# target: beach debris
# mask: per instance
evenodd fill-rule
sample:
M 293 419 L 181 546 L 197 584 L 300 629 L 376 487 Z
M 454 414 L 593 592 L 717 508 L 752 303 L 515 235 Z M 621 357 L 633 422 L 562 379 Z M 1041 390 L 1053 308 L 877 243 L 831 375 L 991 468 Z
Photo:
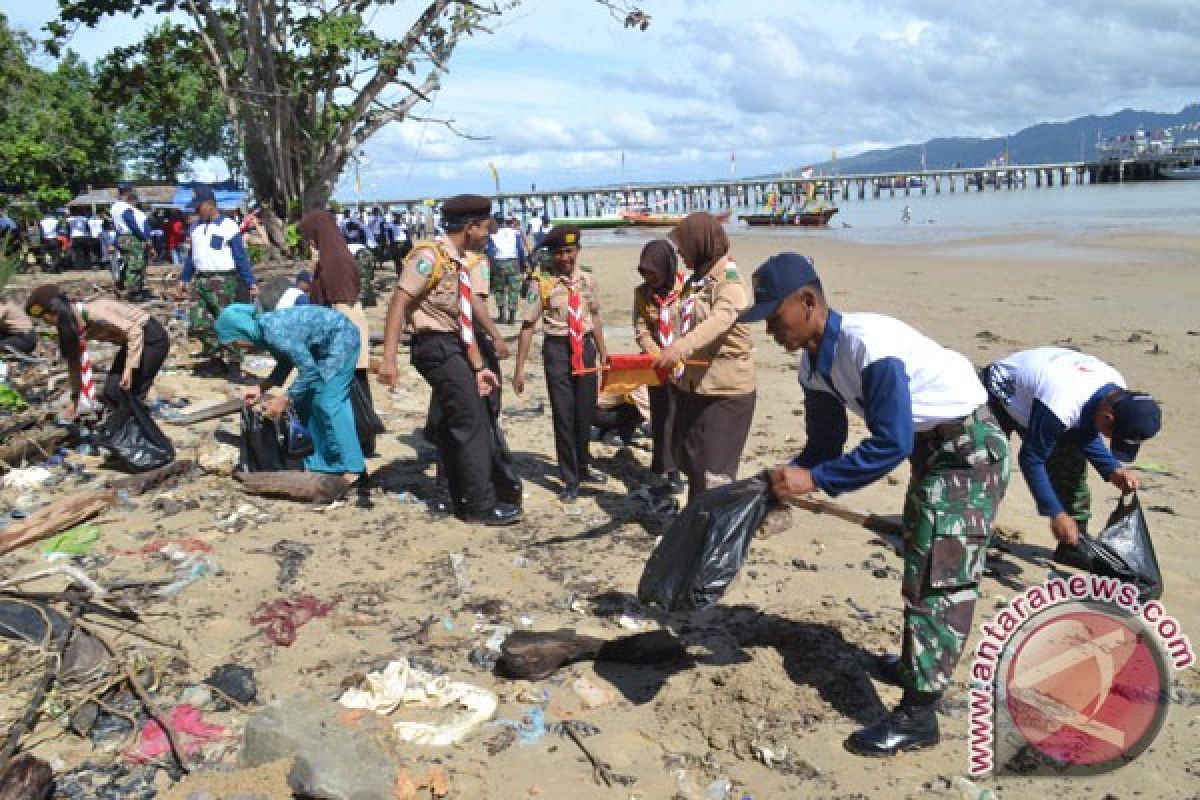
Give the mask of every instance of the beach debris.
M 616 698 L 611 689 L 595 685 L 585 677 L 580 677 L 573 682 L 571 687 L 582 703 L 584 708 L 588 710 L 593 710 L 609 704 Z
M 402 741 L 431 746 L 448 746 L 461 740 L 494 715 L 499 700 L 493 692 L 464 682 L 454 682 L 412 666 L 405 657 L 389 663 L 383 671 L 372 672 L 364 677 L 364 687 L 347 689 L 337 701 L 345 707 L 365 710 L 391 716 L 395 735 Z M 419 719 L 403 718 L 413 712 Z
M 205 722 L 200 710 L 188 704 L 182 704 L 172 709 L 169 715 L 170 725 L 177 737 L 184 756 L 193 757 L 199 754 L 205 743 L 223 738 L 228 735 L 227 729 L 221 726 Z M 151 719 L 146 721 L 140 733 L 138 744 L 128 755 L 130 759 L 138 763 L 145 763 L 159 758 L 171 752 L 172 746 L 165 727 L 157 720 Z
M 315 617 L 325 617 L 336 606 L 336 601 L 324 602 L 310 594 L 296 594 L 289 598 L 280 598 L 260 604 L 249 620 L 252 625 L 262 625 L 262 632 L 267 639 L 278 646 L 289 646 L 296 641 L 298 630 Z
M 429 797 L 438 798 L 446 797 L 450 792 L 450 782 L 449 775 L 444 767 L 435 765 L 428 768 L 421 777 L 413 777 L 403 767 L 399 771 L 394 796 L 396 800 L 424 800 Z
M 1151 512 L 1161 513 L 1173 516 L 1176 516 L 1178 512 L 1172 507 L 1167 505 L 1147 505 L 1147 510 Z
M 196 462 L 205 473 L 227 476 L 233 476 L 240 459 L 240 451 L 237 446 L 219 441 L 213 438 L 207 438 L 198 446 L 196 453 Z
M 90 523 L 86 523 L 70 529 L 43 542 L 40 547 L 43 554 L 50 560 L 62 559 L 89 553 L 99 538 L 101 531 L 99 526 Z
M 960 797 L 964 800 L 996 800 L 996 794 L 991 789 L 981 786 L 962 776 L 959 776 L 954 779 L 954 784 L 959 791 Z
M 37 800 L 50 797 L 54 790 L 54 772 L 47 763 L 30 754 L 26 753 L 12 759 L 0 769 L 0 798 L 7 800 Z
M 611 787 L 615 784 L 626 786 L 633 785 L 636 781 L 636 777 L 614 773 L 609 764 L 600 760 L 583 742 L 582 737 L 589 734 L 582 732 L 582 725 L 588 724 L 578 720 L 567 720 L 562 723 L 560 729 L 561 733 L 573 742 L 587 758 L 593 769 L 593 781 L 598 784 L 602 783 L 607 787 Z
M 234 472 L 234 478 L 242 485 L 243 489 L 251 494 L 323 504 L 329 504 L 345 496 L 350 487 L 340 475 L 335 475 L 294 470 L 272 472 Z
M 85 492 L 69 496 L 31 514 L 25 519 L 12 524 L 0 534 L 0 555 L 30 544 L 52 537 L 95 516 L 111 506 L 116 500 L 116 492 L 110 489 Z
M 241 398 L 232 398 L 232 399 L 213 405 L 191 411 L 187 413 L 177 414 L 168 416 L 166 420 L 170 425 L 189 426 L 201 422 L 216 419 L 234 414 L 242 410 L 245 404 Z
M 224 700 L 231 700 L 235 703 L 244 706 L 258 703 L 258 688 L 254 670 L 244 666 L 230 663 L 214 667 L 202 683 L 216 691 L 218 697 L 214 699 L 214 708 L 218 711 L 228 710 L 228 703 Z
M 177 561 L 173 580 L 157 590 L 154 595 L 163 598 L 169 598 L 173 597 L 199 578 L 209 575 L 218 575 L 223 572 L 222 567 L 215 557 L 207 553 L 181 553 L 176 551 L 174 555 L 182 557 L 173 559 Z M 164 554 L 168 550 L 164 547 Z
M 270 552 L 278 561 L 278 572 L 276 580 L 277 584 L 281 589 L 294 582 L 305 560 L 313 554 L 312 546 L 297 541 L 286 539 L 282 539 L 273 544 Z
M 545 410 L 544 402 L 540 401 L 523 407 L 515 407 L 505 408 L 502 413 L 507 416 L 518 417 L 529 417 L 543 415 Z
M 29 491 L 41 487 L 54 477 L 54 472 L 41 466 L 34 466 L 10 470 L 12 471 L 5 474 L 1 482 L 5 488 L 21 491 Z

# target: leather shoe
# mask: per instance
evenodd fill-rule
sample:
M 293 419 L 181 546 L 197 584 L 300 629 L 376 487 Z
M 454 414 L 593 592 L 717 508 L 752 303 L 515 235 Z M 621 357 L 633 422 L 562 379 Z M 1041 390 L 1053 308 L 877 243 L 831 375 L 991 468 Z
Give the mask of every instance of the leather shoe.
M 451 502 L 449 500 L 439 497 L 431 497 L 425 501 L 426 507 L 431 514 L 440 515 L 450 514 L 453 510 Z
M 557 495 L 561 503 L 573 503 L 579 498 L 579 487 L 576 485 L 568 485 Z
M 881 681 L 890 685 L 901 687 L 903 686 L 902 680 L 901 661 L 900 656 L 893 654 L 885 654 L 878 657 L 876 661 L 876 669 L 878 676 Z
M 495 527 L 511 525 L 521 521 L 523 515 L 521 509 L 515 506 L 503 503 L 498 503 L 487 511 L 470 513 L 465 516 L 465 521 Z
M 917 702 L 910 701 L 906 692 L 906 697 L 881 723 L 860 729 L 846 739 L 843 745 L 847 750 L 858 755 L 877 757 L 891 756 L 900 752 L 927 748 L 936 745 L 940 739 L 939 729 L 934 704 L 938 695 L 922 695 L 911 693 L 921 699 Z

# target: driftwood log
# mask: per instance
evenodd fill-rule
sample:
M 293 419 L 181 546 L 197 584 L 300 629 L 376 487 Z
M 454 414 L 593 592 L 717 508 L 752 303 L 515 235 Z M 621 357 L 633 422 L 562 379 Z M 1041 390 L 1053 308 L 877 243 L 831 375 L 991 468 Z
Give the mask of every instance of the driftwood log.
M 115 502 L 116 490 L 107 489 L 74 494 L 32 514 L 26 519 L 15 523 L 0 533 L 0 556 L 28 544 L 44 540 L 85 521 L 107 509 Z
M 196 410 L 167 420 L 168 424 L 179 426 L 189 426 L 201 422 L 220 418 L 240 411 L 244 404 L 240 398 L 233 398 L 221 403 Z
M 142 473 L 113 480 L 107 483 L 108 488 L 118 490 L 124 490 L 135 496 L 157 487 L 171 480 L 191 473 L 196 467 L 195 462 L 187 459 L 175 461 L 162 467 Z
M 301 471 L 276 471 L 268 472 L 234 473 L 235 480 L 242 484 L 244 490 L 252 494 L 318 503 L 329 503 L 340 499 L 347 493 L 349 486 L 341 476 Z
M 49 426 L 29 430 L 13 435 L 10 441 L 0 445 L 0 461 L 10 466 L 19 466 L 30 458 L 42 461 L 68 438 L 68 431 L 64 428 L 56 426 Z

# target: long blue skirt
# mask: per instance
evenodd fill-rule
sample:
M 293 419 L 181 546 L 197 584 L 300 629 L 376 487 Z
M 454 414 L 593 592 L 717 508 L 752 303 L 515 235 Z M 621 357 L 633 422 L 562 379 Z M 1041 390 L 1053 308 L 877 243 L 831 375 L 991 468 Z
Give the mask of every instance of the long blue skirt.
M 355 358 L 349 357 L 330 380 L 317 383 L 311 391 L 292 399 L 296 412 L 312 439 L 314 451 L 303 463 L 308 471 L 327 473 L 362 473 L 365 469 L 365 461 L 357 436 L 353 412 L 349 396 L 350 387 L 355 373 Z

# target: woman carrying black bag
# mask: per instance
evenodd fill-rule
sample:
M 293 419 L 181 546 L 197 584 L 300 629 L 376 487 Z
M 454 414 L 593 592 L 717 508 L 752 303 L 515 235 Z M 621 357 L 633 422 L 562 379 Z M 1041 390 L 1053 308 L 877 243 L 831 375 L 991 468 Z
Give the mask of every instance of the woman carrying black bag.
M 72 401 L 62 416 L 70 422 L 80 410 L 80 397 L 91 403 L 98 399 L 111 408 L 118 405 L 120 392 L 127 391 L 140 401 L 144 401 L 169 352 L 169 338 L 163 326 L 141 308 L 103 296 L 84 302 L 72 303 L 56 284 L 45 284 L 34 289 L 26 299 L 25 312 L 35 320 L 41 320 L 57 329 L 60 351 L 66 361 L 72 389 Z M 90 360 L 87 354 L 87 340 L 110 342 L 119 345 L 120 349 L 109 370 L 103 389 L 98 398 L 92 382 Z

